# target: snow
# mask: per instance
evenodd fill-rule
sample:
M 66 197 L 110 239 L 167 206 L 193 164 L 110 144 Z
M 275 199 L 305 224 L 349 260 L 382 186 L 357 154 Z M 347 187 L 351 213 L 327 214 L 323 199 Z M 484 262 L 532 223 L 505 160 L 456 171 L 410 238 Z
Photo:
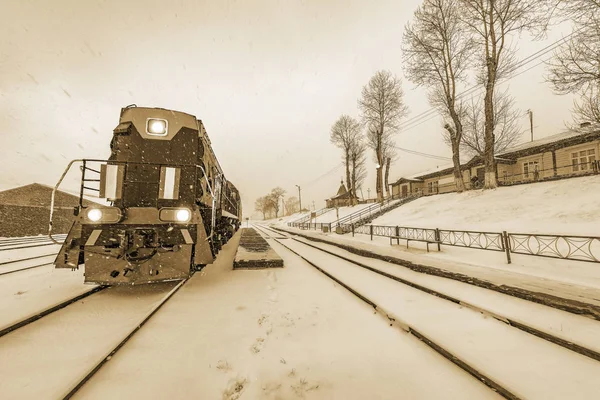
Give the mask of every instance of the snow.
M 489 377 L 522 398 L 559 399 L 586 399 L 595 397 L 600 390 L 600 381 L 596 379 L 600 374 L 600 363 L 531 335 L 470 309 L 422 292 L 339 259 L 290 240 L 287 245 L 299 251 L 307 258 L 383 308 L 401 324 L 407 324 Z
M 594 175 L 548 182 L 542 182 L 499 188 L 492 190 L 473 190 L 460 193 L 452 193 L 422 197 L 406 204 L 374 220 L 372 225 L 384 225 L 463 230 L 471 230 L 501 232 L 505 230 L 513 232 L 583 235 L 600 236 L 598 221 L 600 217 L 600 202 L 597 197 L 600 192 L 600 175 Z
M 413 337 L 391 327 L 367 305 L 277 244 L 272 246 L 286 262 L 283 269 L 251 271 L 233 271 L 231 265 L 239 236 L 235 236 L 219 255 L 217 261 L 192 278 L 97 374 L 76 396 L 87 399 L 127 398 L 286 399 L 394 399 L 401 398 L 420 399 L 443 398 L 479 399 L 500 398 L 495 393 Z
M 53 269 L 53 264 L 56 254 L 50 254 L 50 255 L 38 258 L 32 260 L 18 261 L 13 262 L 4 265 L 0 265 L 0 275 L 11 273 L 32 268 L 44 268 L 41 266 L 51 266 Z
M 43 267 L 31 269 L 6 275 L 0 277 L 0 321 L 0 330 L 39 313 L 78 295 L 91 290 L 93 286 L 83 284 L 83 267 L 78 271 L 72 271 L 68 269 L 56 269 L 51 265 Z M 35 265 L 31 259 L 29 263 Z
M 372 242 L 369 235 L 356 234 L 353 238 L 351 234 L 339 235 L 334 233 L 326 234 L 319 232 L 289 228 L 281 228 L 291 232 L 296 232 L 333 243 L 345 245 L 383 255 L 455 273 L 461 274 L 493 283 L 500 286 L 505 285 L 600 306 L 600 269 L 597 263 L 581 262 L 511 254 L 513 264 L 507 264 L 504 253 L 500 252 L 443 246 L 441 252 L 433 251 L 425 253 L 425 243 L 411 242 L 409 249 L 403 244 L 390 246 L 388 237 L 375 237 Z
M 359 256 L 332 245 L 310 242 L 304 239 L 299 239 L 300 241 L 359 262 L 395 276 L 460 300 L 463 304 L 483 310 L 488 313 L 525 324 L 547 333 L 587 348 L 600 352 L 600 323 L 591 319 L 496 292 L 454 280 L 425 274 L 382 261 L 366 257 Z
M 368 203 L 366 204 L 359 204 L 354 206 L 344 207 L 339 207 L 336 212 L 336 208 L 332 208 L 315 218 L 305 222 L 316 223 L 332 223 L 344 217 L 353 213 L 359 212 L 373 205 L 373 203 Z M 261 223 L 273 223 L 282 226 L 287 226 L 287 224 L 293 222 L 306 216 L 310 215 L 310 211 L 306 213 L 298 213 L 285 217 L 262 221 L 255 221 Z
M 579 136 L 591 133 L 598 130 L 599 126 L 597 125 L 593 125 L 586 128 L 580 128 L 576 130 L 567 130 L 563 132 L 553 135 L 547 136 L 543 138 L 519 144 L 505 150 L 497 156 L 502 156 L 508 154 L 518 151 L 552 143 L 558 141 Z
M 1 263 L 20 260 L 25 258 L 44 255 L 56 254 L 60 250 L 60 245 L 54 245 L 52 246 L 47 246 L 33 247 L 25 249 L 20 249 L 8 250 L 0 251 L 0 261 Z
M 113 287 L 95 294 L 2 337 L 2 357 L 0 357 L 0 392 L 4 398 L 36 399 L 47 398 L 61 398 L 126 336 L 139 324 L 145 315 L 176 283 L 167 283 L 132 287 Z
M 329 211 L 319 216 L 311 222 L 318 223 L 332 223 L 338 220 L 351 214 L 359 212 L 367 208 L 374 203 L 368 203 L 366 204 L 359 204 L 354 206 L 344 207 L 338 207 L 337 212 L 335 208 L 333 208 Z

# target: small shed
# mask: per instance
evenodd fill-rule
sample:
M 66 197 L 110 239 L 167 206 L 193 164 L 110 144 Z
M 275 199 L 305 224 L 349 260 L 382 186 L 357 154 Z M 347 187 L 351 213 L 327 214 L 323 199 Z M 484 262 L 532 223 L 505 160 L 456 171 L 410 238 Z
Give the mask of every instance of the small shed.
M 341 183 L 336 195 L 336 196 L 326 200 L 326 208 L 342 207 L 351 206 L 358 202 L 358 198 L 351 193 L 351 192 L 347 190 L 342 180 Z

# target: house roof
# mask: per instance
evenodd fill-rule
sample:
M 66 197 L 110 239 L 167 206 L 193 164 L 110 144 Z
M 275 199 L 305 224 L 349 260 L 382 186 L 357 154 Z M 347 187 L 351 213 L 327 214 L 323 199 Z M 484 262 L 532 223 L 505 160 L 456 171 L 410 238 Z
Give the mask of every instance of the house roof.
M 424 179 L 426 179 L 437 176 L 452 174 L 453 173 L 454 165 L 452 164 L 444 164 L 446 165 L 439 166 L 434 169 L 432 169 L 415 174 L 405 178 L 403 177 L 399 178 L 394 184 L 398 184 L 406 182 L 423 182 Z M 475 156 L 465 163 L 461 164 L 461 170 L 464 170 L 470 168 L 479 164 L 483 164 L 483 159 L 479 156 Z M 495 157 L 497 163 L 505 164 L 510 163 L 514 163 L 514 160 L 504 159 L 499 157 Z
M 600 138 L 600 124 L 598 124 L 567 130 L 563 132 L 536 140 L 520 144 L 507 149 L 500 153 L 495 157 L 497 163 L 504 164 L 510 164 L 514 163 L 517 157 L 535 153 L 543 149 L 548 151 Z M 393 184 L 398 184 L 406 182 L 421 182 L 425 179 L 442 175 L 451 174 L 453 170 L 453 164 L 446 164 L 405 177 L 400 178 Z M 466 169 L 483 163 L 482 156 L 475 156 L 466 163 L 461 164 L 461 169 Z
M 507 149 L 497 155 L 502 156 L 518 156 L 526 152 L 534 152 L 541 147 L 552 145 L 557 148 L 569 146 L 571 141 L 578 141 L 600 137 L 600 125 L 597 124 L 575 129 L 570 129 L 557 134 L 548 136 L 543 138 L 528 142 L 522 143 Z
M 342 180 L 339 188 L 340 189 L 338 189 L 336 197 L 340 195 L 344 194 L 348 192 Z

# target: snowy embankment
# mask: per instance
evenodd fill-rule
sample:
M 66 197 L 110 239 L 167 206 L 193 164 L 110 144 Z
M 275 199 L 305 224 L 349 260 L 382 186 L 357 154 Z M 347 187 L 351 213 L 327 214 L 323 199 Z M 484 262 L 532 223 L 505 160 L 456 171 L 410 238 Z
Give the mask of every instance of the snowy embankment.
M 496 232 L 533 233 L 564 235 L 576 235 L 600 237 L 600 196 L 600 175 L 498 188 L 494 190 L 478 190 L 424 197 L 403 205 L 373 221 L 372 225 L 380 225 Z M 425 243 L 411 242 L 408 249 L 405 241 L 390 246 L 389 239 L 361 234 L 351 235 L 324 234 L 320 232 L 302 231 L 303 234 L 319 237 L 329 241 L 452 272 L 462 274 L 494 283 L 557 296 L 596 305 L 600 303 L 600 269 L 598 263 L 566 260 L 516 254 L 511 254 L 512 263 L 508 264 L 504 252 L 455 247 L 443 245 L 440 251 L 425 252 Z M 597 255 L 597 241 L 577 253 L 576 242 L 571 249 L 578 256 L 583 250 Z
M 333 223 L 342 218 L 354 213 L 357 213 L 373 205 L 373 203 L 366 204 L 359 204 L 354 206 L 344 207 L 332 208 L 312 220 L 306 222 L 315 223 Z M 288 216 L 262 221 L 254 221 L 260 223 L 272 224 L 280 226 L 287 226 L 288 223 L 294 222 L 311 214 L 308 212 L 304 212 L 302 213 L 296 213 Z
M 383 225 L 460 230 L 493 231 L 498 233 L 504 230 L 514 232 L 600 236 L 600 175 L 498 188 L 493 190 L 475 190 L 462 193 L 453 193 L 423 197 L 400 207 L 374 220 L 372 225 Z
M 373 204 L 369 203 L 367 204 L 359 204 L 354 206 L 346 207 L 333 208 L 329 211 L 319 216 L 311 222 L 316 223 L 332 223 L 350 214 L 359 212 L 367 208 Z

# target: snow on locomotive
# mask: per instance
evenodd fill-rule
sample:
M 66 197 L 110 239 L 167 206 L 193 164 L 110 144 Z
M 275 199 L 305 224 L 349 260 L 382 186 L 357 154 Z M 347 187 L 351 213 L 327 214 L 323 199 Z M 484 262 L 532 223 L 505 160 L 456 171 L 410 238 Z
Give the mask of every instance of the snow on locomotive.
M 220 249 L 240 227 L 241 215 L 240 194 L 233 184 L 226 180 L 213 150 L 202 121 L 189 114 L 164 109 L 129 106 L 122 109 L 119 124 L 114 130 L 111 145 L 111 155 L 108 160 L 73 160 L 58 183 L 57 188 L 74 162 L 82 162 L 82 175 L 79 207 L 74 211 L 77 217 L 55 261 L 55 268 L 76 268 L 85 263 L 85 282 L 103 284 L 135 284 L 184 279 L 203 266 L 212 262 Z M 83 205 L 83 197 L 90 189 L 107 201 L 110 206 Z

